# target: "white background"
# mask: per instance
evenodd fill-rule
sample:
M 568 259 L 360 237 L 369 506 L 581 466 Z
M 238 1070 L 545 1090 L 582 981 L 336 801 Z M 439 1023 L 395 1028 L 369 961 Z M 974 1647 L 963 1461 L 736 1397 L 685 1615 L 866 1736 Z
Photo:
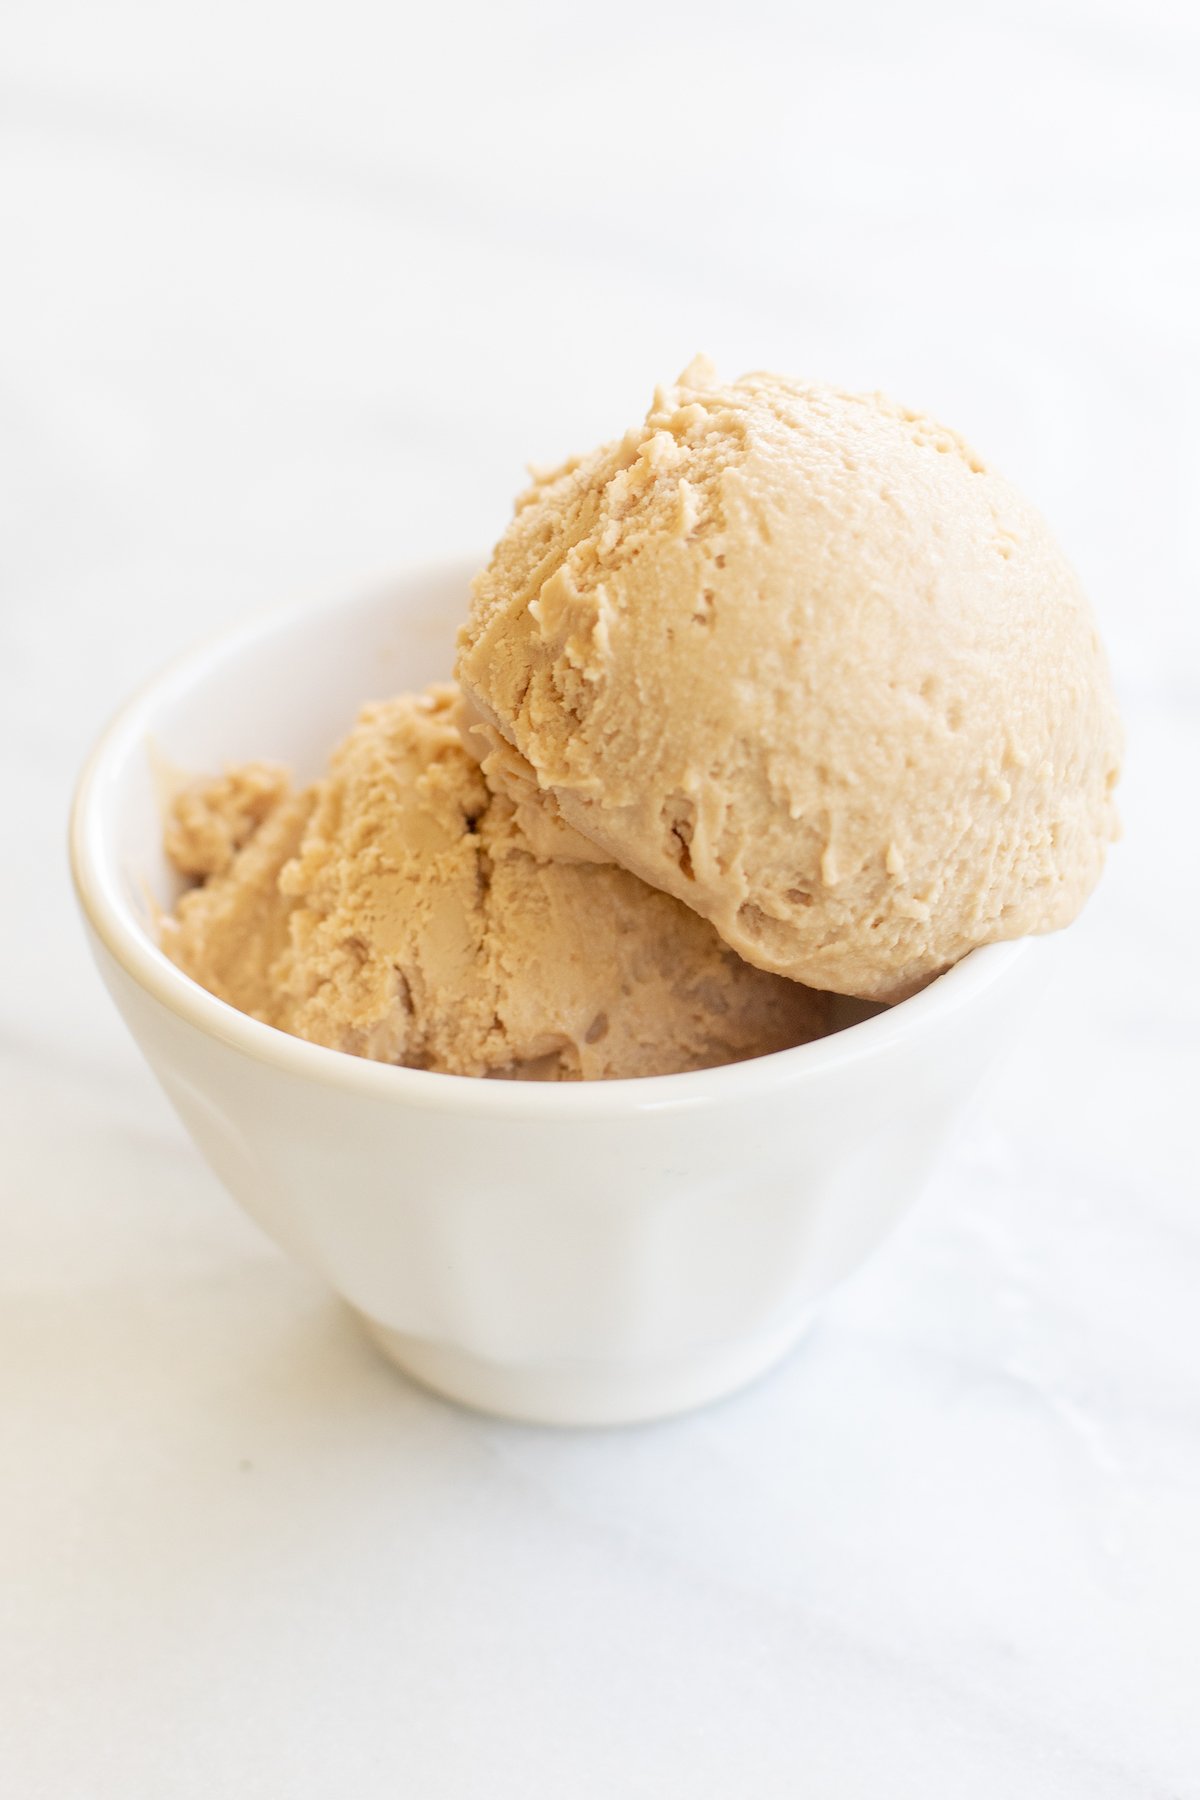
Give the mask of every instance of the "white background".
M 1190 1106 L 1200 1086 L 1195 933 L 1200 725 L 1200 16 L 1194 6 L 1051 0 L 972 5 L 421 6 L 228 0 L 193 6 L 13 0 L 0 49 L 0 757 L 7 833 L 0 903 L 0 1792 L 17 1800 L 448 1797 L 1167 1800 L 1200 1794 L 1200 1210 Z M 1110 646 L 1129 734 L 1124 844 L 1064 951 L 1062 980 L 965 1125 L 919 1210 L 783 1369 L 741 1399 L 670 1426 L 576 1437 L 504 1426 L 443 1408 L 384 1367 L 331 1299 L 255 1234 L 193 1154 L 98 986 L 73 915 L 62 845 L 71 778 L 106 713 L 165 657 L 255 609 L 333 590 L 422 558 L 487 550 L 530 458 L 546 461 L 621 429 L 700 347 L 730 373 L 763 365 L 886 390 L 943 416 L 1036 497 L 1085 575 Z

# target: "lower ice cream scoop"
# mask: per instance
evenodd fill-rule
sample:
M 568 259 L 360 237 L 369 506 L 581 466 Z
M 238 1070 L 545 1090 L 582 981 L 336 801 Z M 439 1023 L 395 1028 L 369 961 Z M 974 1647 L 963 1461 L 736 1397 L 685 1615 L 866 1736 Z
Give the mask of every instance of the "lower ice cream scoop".
M 563 1079 L 641 1076 L 709 1067 L 796 1045 L 821 1035 L 827 1023 L 824 997 L 742 962 L 698 914 L 607 861 L 565 829 L 550 843 L 522 828 L 520 800 L 493 789 L 465 743 L 458 691 L 450 685 L 366 707 L 321 780 L 293 793 L 282 771 L 254 764 L 187 786 L 175 799 L 166 836 L 177 867 L 201 878 L 163 925 L 162 943 L 174 962 L 211 992 L 256 1018 L 314 1042 L 381 1061 L 457 1074 Z

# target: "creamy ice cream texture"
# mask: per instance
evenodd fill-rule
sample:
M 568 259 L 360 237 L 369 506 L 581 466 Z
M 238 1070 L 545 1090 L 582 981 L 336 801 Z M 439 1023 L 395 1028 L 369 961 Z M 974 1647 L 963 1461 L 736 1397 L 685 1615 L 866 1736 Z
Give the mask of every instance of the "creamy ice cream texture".
M 711 1066 L 805 1042 L 829 1026 L 824 990 L 876 1000 L 900 1000 L 979 944 L 1065 925 L 1094 886 L 1110 838 L 1121 739 L 1102 649 L 1076 578 L 1037 513 L 951 431 L 887 401 L 762 374 L 723 386 L 702 360 L 656 397 L 643 427 L 535 481 L 475 587 L 453 685 L 367 707 L 321 780 L 296 793 L 281 768 L 251 763 L 177 793 L 167 828 L 168 854 L 195 885 L 162 928 L 167 953 L 208 990 L 255 1017 L 312 1041 L 374 1059 L 460 1074 L 566 1079 L 649 1075 Z
M 1080 584 L 1037 512 L 947 428 L 882 399 L 759 373 L 723 386 L 702 360 L 656 398 L 641 428 L 535 481 L 475 587 L 456 672 L 493 743 L 495 782 L 513 797 L 529 832 L 568 831 L 715 925 L 723 940 L 753 965 L 825 989 L 889 1002 L 906 996 L 979 944 L 1058 928 L 1073 919 L 1095 884 L 1111 837 L 1121 738 L 1103 652 Z
M 320 1044 L 391 1063 L 461 1074 L 559 1079 L 637 1076 L 704 1068 L 805 1042 L 826 1028 L 824 998 L 742 962 L 698 914 L 619 867 L 544 811 L 511 749 L 472 735 L 453 686 L 366 707 L 322 780 L 293 793 L 284 770 L 257 763 L 191 784 L 175 797 L 167 830 L 167 850 L 180 870 L 198 880 L 163 926 L 163 946 L 178 965 L 214 994 L 258 1019 Z

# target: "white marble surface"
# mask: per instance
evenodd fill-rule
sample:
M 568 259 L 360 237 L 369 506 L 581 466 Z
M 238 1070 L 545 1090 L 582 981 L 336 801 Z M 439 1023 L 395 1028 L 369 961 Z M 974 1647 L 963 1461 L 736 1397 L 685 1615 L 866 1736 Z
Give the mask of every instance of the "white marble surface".
M 1197 408 L 1200 401 L 1200 50 L 1194 6 L 1079 0 L 962 6 L 478 8 L 241 0 L 180 7 L 46 0 L 9 9 L 0 64 L 0 747 L 7 839 L 0 1017 L 0 1792 L 17 1800 L 666 1795 L 831 1800 L 1175 1800 L 1200 1793 L 1200 1235 L 1193 1107 L 1200 1073 L 1195 935 L 1200 709 Z M 922 1206 L 783 1370 L 738 1401 L 662 1428 L 578 1437 L 507 1427 L 449 1410 L 392 1375 L 320 1289 L 259 1238 L 197 1161 L 98 987 L 74 919 L 61 846 L 72 774 L 106 712 L 165 656 L 248 610 L 491 540 L 528 456 L 547 459 L 620 426 L 701 345 L 729 368 L 773 364 L 892 390 L 946 415 L 1038 497 L 1085 573 L 1112 650 L 1130 735 L 1125 841 L 1088 916 L 1064 943 L 1061 981 L 949 1151 Z

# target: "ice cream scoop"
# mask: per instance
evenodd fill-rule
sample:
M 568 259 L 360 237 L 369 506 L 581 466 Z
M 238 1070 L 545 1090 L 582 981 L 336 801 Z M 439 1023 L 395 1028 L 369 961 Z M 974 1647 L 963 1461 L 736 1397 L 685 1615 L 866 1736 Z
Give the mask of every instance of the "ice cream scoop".
M 1098 878 L 1114 822 L 1121 735 L 1103 651 L 1079 581 L 1036 510 L 949 430 L 886 399 L 758 373 L 724 386 L 702 360 L 656 397 L 642 427 L 534 482 L 474 588 L 456 673 L 477 711 L 523 761 L 527 793 L 617 863 L 712 922 L 726 943 L 758 967 L 828 990 L 893 1002 L 982 944 L 1062 927 L 1076 915 Z
M 177 867 L 206 879 L 184 895 L 163 928 L 162 944 L 176 963 L 214 994 L 252 1016 L 316 1043 L 381 1061 L 456 1074 L 565 1079 L 637 1076 L 703 1068 L 806 1042 L 827 1027 L 823 998 L 741 962 L 697 914 L 603 859 L 563 827 L 534 841 L 521 826 L 521 802 L 491 789 L 477 758 L 493 761 L 485 744 L 467 753 L 457 690 L 448 685 L 366 707 L 321 780 L 294 794 L 276 770 L 257 764 L 189 785 L 175 798 L 166 842 Z

